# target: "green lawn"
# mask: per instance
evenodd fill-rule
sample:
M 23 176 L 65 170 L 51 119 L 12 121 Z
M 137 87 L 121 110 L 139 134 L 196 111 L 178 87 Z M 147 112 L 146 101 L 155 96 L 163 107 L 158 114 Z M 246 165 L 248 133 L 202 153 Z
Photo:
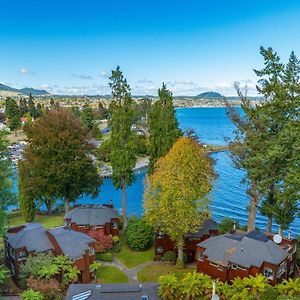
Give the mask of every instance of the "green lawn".
M 97 273 L 97 279 L 99 279 L 103 284 L 110 283 L 128 283 L 128 277 L 121 271 L 117 268 L 113 266 L 101 266 Z
M 139 271 L 137 274 L 138 281 L 143 282 L 157 282 L 159 277 L 159 276 L 163 275 L 174 274 L 179 278 L 181 278 L 183 274 L 195 271 L 195 267 L 190 267 L 182 269 L 178 269 L 173 265 L 168 265 L 164 264 L 162 265 L 155 265 L 148 267 L 145 268 Z
M 120 240 L 122 244 L 122 247 L 120 252 L 115 254 L 115 255 L 120 261 L 123 264 L 130 269 L 138 265 L 148 261 L 152 261 L 154 256 L 154 246 L 149 249 L 145 251 L 134 251 L 132 250 L 128 247 L 124 236 L 120 236 Z
M 34 221 L 32 222 L 38 222 L 42 224 L 46 229 L 51 228 L 63 225 L 64 223 L 63 219 L 63 215 L 43 215 L 37 214 Z M 23 216 L 20 215 L 20 213 L 13 213 L 9 215 L 8 214 L 8 219 L 10 227 L 11 226 L 15 226 L 23 224 L 27 223 L 26 222 L 23 217 Z

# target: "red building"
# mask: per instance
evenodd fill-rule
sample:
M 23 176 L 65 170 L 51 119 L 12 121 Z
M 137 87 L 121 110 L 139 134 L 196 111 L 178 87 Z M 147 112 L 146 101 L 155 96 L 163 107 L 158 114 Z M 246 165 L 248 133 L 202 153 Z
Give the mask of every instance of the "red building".
M 254 276 L 259 273 L 265 275 L 270 281 L 270 283 L 274 285 L 294 275 L 296 264 L 296 248 L 297 244 L 295 240 L 283 238 L 281 242 L 277 244 L 272 240 L 273 236 L 267 235 L 257 231 L 254 231 L 249 233 L 237 232 L 212 237 L 198 244 L 196 252 L 197 267 L 197 271 L 205 273 L 215 279 L 219 279 L 224 282 L 232 280 L 237 277 L 243 278 L 250 275 Z
M 195 254 L 196 246 L 198 243 L 207 239 L 210 237 L 218 234 L 217 223 L 211 219 L 206 219 L 203 223 L 197 232 L 189 234 L 185 241 L 184 251 L 188 256 L 188 262 L 193 262 L 195 258 Z M 155 242 L 155 256 L 163 256 L 166 252 L 171 251 L 176 251 L 176 246 L 174 242 L 170 240 L 169 236 L 165 234 L 161 231 L 158 231 L 156 235 Z
M 118 225 L 119 221 L 119 216 L 118 212 L 114 208 L 112 204 L 97 205 L 95 204 L 87 204 L 74 207 L 71 211 L 66 214 L 64 218 L 65 222 L 65 227 L 70 229 L 88 234 L 89 232 L 94 231 L 108 235 L 119 235 Z
M 85 234 L 71 230 L 67 230 L 62 227 L 56 228 L 49 230 L 45 230 L 41 224 L 37 223 L 31 223 L 8 229 L 4 238 L 4 242 L 6 265 L 10 269 L 13 280 L 18 284 L 19 280 L 19 275 L 21 264 L 25 263 L 28 256 L 32 256 L 38 253 L 52 253 L 55 255 L 64 255 L 70 258 L 74 266 L 76 266 L 80 271 L 79 281 L 83 283 L 87 283 L 91 281 L 91 276 L 89 268 L 90 264 L 95 261 L 95 253 L 94 248 L 95 244 L 95 240 Z

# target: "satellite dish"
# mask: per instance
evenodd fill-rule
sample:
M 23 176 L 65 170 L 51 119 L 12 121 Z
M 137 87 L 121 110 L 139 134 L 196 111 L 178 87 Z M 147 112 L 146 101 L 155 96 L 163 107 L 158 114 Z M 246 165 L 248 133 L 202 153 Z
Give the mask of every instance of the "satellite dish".
M 281 235 L 277 234 L 276 233 L 273 237 L 273 241 L 277 244 L 280 244 L 282 242 L 282 238 Z

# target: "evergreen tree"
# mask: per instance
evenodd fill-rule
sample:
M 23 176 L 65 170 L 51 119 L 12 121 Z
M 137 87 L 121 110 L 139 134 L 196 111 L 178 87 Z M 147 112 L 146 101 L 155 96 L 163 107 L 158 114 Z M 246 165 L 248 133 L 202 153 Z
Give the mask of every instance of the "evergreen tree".
M 30 187 L 23 184 L 24 180 L 29 176 L 29 172 L 26 172 L 26 168 L 24 168 L 24 162 L 23 164 L 21 160 L 18 163 L 18 181 L 19 199 L 20 209 L 25 221 L 27 222 L 31 222 L 34 220 L 35 216 L 35 203 L 34 199 L 30 194 Z M 27 186 L 27 190 L 26 189 Z
M 109 84 L 112 91 L 112 97 L 113 99 L 110 106 L 110 114 L 111 140 L 110 147 L 111 145 L 110 161 L 112 166 L 113 172 L 112 178 L 114 186 L 118 189 L 122 189 L 122 205 L 123 225 L 126 230 L 127 225 L 126 204 L 126 186 L 132 184 L 134 180 L 134 176 L 133 169 L 136 163 L 136 148 L 134 142 L 134 134 L 132 130 L 133 120 L 134 116 L 133 103 L 130 92 L 130 88 L 120 69 L 119 65 L 112 73 Z
M 173 99 L 172 94 L 167 88 L 165 84 L 163 84 L 162 88 L 158 90 L 159 100 L 153 104 L 149 114 L 149 130 L 150 134 L 149 141 L 150 163 L 149 170 L 150 174 L 152 172 L 156 161 L 161 157 L 165 155 L 179 137 L 182 136 L 182 133 L 178 126 L 178 123 L 176 118 L 175 111 L 173 104 Z
M 11 161 L 9 157 L 9 152 L 7 147 L 8 145 L 6 138 L 6 132 L 0 130 L 0 236 L 2 236 L 5 230 L 6 222 L 6 211 L 8 206 L 16 204 L 16 199 L 15 195 L 12 190 L 13 184 L 13 174 L 12 170 Z
M 27 102 L 25 98 L 21 98 L 19 103 L 20 111 L 20 115 L 21 117 L 25 115 L 28 111 L 28 109 Z
M 92 130 L 95 122 L 95 115 L 93 109 L 87 104 L 86 103 L 83 107 L 81 114 L 81 119 L 83 123 L 88 130 Z
M 30 93 L 28 101 L 28 110 L 30 114 L 34 119 L 38 117 L 38 114 L 37 109 L 34 103 L 34 99 L 31 93 Z
M 90 135 L 79 119 L 78 119 L 67 109 L 57 109 L 51 111 L 40 118 L 33 124 L 24 128 L 28 138 L 29 144 L 24 150 L 23 154 L 26 171 L 30 174 L 23 183 L 26 190 L 30 188 L 30 194 L 36 200 L 44 200 L 46 205 L 50 205 L 56 199 L 64 199 L 65 207 L 65 212 L 69 211 L 70 201 L 76 201 L 81 195 L 88 195 L 97 196 L 101 183 L 101 179 L 96 166 L 91 158 L 95 153 L 95 149 L 92 143 L 90 143 Z

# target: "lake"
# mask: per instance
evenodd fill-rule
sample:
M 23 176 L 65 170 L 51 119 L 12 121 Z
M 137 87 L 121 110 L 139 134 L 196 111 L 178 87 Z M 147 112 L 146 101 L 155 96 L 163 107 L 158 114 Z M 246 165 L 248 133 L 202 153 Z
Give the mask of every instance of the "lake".
M 226 216 L 233 218 L 239 221 L 241 225 L 246 225 L 247 221 L 247 207 L 249 202 L 249 198 L 246 193 L 246 186 L 240 183 L 244 175 L 244 171 L 235 169 L 227 151 L 213 154 L 212 155 L 216 162 L 215 167 L 218 177 L 214 184 L 214 188 L 210 195 L 212 216 L 217 222 Z M 232 137 L 234 126 L 226 115 L 226 108 L 180 108 L 176 110 L 177 116 L 180 126 L 184 130 L 193 128 L 203 143 L 218 145 L 225 145 L 225 137 Z M 135 215 L 139 216 L 143 214 L 143 194 L 146 169 L 137 173 L 135 182 L 132 186 L 128 187 L 127 196 L 127 205 L 128 215 Z M 77 203 L 106 203 L 112 200 L 115 206 L 121 210 L 121 191 L 114 188 L 111 179 L 104 179 L 100 193 L 97 198 L 93 199 L 86 196 L 78 199 Z M 292 236 L 300 235 L 300 223 L 298 217 L 291 226 Z M 266 229 L 266 218 L 258 214 L 257 221 L 257 228 Z M 276 224 L 273 230 L 277 230 Z

